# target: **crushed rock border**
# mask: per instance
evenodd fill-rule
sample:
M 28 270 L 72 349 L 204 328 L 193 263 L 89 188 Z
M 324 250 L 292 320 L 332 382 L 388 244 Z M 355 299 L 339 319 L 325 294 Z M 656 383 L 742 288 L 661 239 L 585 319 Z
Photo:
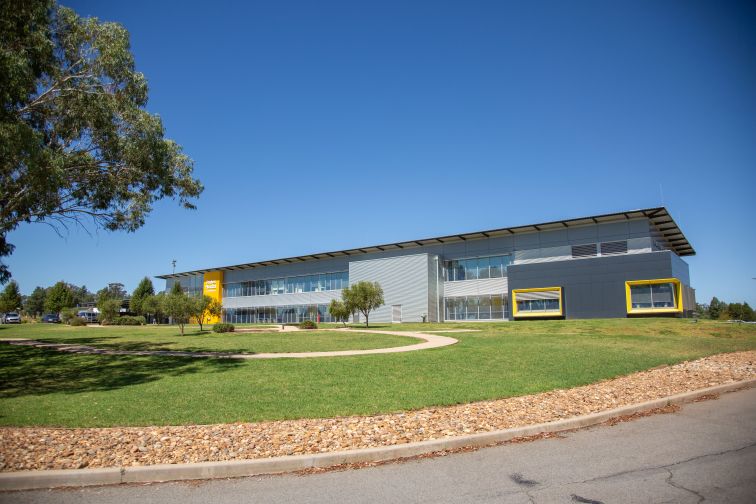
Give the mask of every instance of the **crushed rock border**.
M 555 390 L 527 396 L 374 416 L 195 426 L 66 429 L 44 428 L 0 428 L 0 466 L 5 473 L 0 473 L 0 489 L 119 483 L 133 481 L 162 481 L 178 479 L 200 479 L 295 471 L 339 465 L 390 460 L 458 448 L 494 444 L 514 438 L 590 426 L 620 416 L 692 400 L 756 384 L 756 351 L 714 355 L 695 361 L 657 368 L 568 390 Z M 80 469 L 83 456 L 90 468 Z
M 671 407 L 687 403 L 718 398 L 719 394 L 736 391 L 756 386 L 756 378 L 707 388 L 633 405 L 560 421 L 480 434 L 417 442 L 378 448 L 369 448 L 329 453 L 277 457 L 266 459 L 238 460 L 181 464 L 160 464 L 147 466 L 70 470 L 27 471 L 0 473 L 0 491 L 10 491 L 124 484 L 231 478 L 287 473 L 358 467 L 493 446 L 510 441 L 529 441 L 552 437 L 555 433 L 573 431 L 603 424 L 612 425 L 621 421 L 629 421 L 651 414 L 669 412 Z

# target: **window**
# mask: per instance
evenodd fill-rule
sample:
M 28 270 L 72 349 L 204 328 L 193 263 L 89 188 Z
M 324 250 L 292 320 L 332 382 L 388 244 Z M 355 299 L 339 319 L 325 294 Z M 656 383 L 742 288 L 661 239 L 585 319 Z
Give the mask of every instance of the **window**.
M 626 290 L 627 314 L 666 313 L 680 312 L 683 310 L 682 299 L 682 287 L 680 281 L 674 278 L 662 279 L 630 281 L 626 282 Z
M 244 324 L 245 323 L 297 323 L 306 320 L 311 320 L 317 322 L 334 322 L 327 310 L 328 306 L 324 304 L 318 305 L 294 305 L 270 307 L 229 308 L 223 310 L 223 320 L 228 323 Z
M 495 278 L 499 278 L 506 275 L 506 267 L 511 261 L 511 256 L 506 255 L 457 260 L 445 261 L 444 266 L 444 273 L 446 281 L 456 281 Z
M 490 261 L 488 257 L 483 258 L 478 258 L 478 278 L 483 279 L 489 278 Z
M 479 302 L 478 296 L 468 296 L 466 299 L 466 319 L 471 320 L 476 320 L 479 318 L 478 313 L 478 300 Z
M 515 318 L 528 317 L 551 317 L 563 315 L 562 302 L 562 291 L 561 287 L 550 287 L 546 288 L 513 289 L 512 293 L 513 301 L 513 314 Z
M 450 297 L 444 298 L 445 316 L 445 320 L 499 320 L 508 318 L 508 305 L 505 294 L 496 294 L 494 295 L 468 296 L 462 297 Z
M 314 275 L 261 280 L 223 284 L 223 297 L 233 297 L 267 295 L 277 295 L 289 293 L 316 292 L 338 290 L 348 286 L 348 272 L 338 272 Z
M 491 298 L 488 296 L 480 296 L 478 302 L 478 318 L 482 320 L 491 319 Z
M 469 259 L 464 261 L 465 273 L 465 279 L 469 280 L 478 278 L 478 259 Z

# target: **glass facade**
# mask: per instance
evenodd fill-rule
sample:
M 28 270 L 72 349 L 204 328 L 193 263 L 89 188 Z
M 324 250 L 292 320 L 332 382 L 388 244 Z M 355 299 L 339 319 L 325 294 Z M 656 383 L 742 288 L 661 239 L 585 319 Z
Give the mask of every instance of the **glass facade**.
M 323 304 L 311 305 L 294 305 L 270 307 L 231 308 L 223 310 L 223 322 L 238 324 L 249 323 L 298 323 L 306 320 L 310 320 L 316 322 L 335 322 L 328 311 L 328 305 Z
M 223 297 L 235 297 L 292 293 L 331 291 L 342 289 L 349 285 L 348 272 L 327 273 L 311 275 L 241 282 L 224 284 L 223 289 Z
M 476 258 L 446 261 L 444 263 L 444 273 L 446 281 L 455 281 L 494 278 L 498 278 L 506 276 L 506 268 L 511 262 L 511 255 L 501 255 L 497 256 L 481 257 Z
M 509 315 L 508 300 L 506 295 L 502 294 L 496 295 L 487 295 L 456 297 L 447 297 L 444 299 L 445 313 L 445 320 L 495 320 L 508 319 Z
M 192 276 L 181 277 L 174 280 L 180 284 L 183 291 L 187 294 L 191 296 L 200 296 L 203 292 L 203 275 L 190 275 Z M 169 291 L 171 289 L 166 289 Z
M 562 296 L 562 291 L 560 287 L 549 287 L 547 288 L 537 288 L 513 289 L 512 292 L 514 307 L 514 318 L 523 317 L 562 316 L 562 310 L 561 302 Z
M 517 300 L 517 311 L 520 312 L 530 313 L 547 312 L 560 312 L 560 299 L 533 299 L 531 300 Z
M 644 309 L 663 308 L 674 308 L 677 306 L 675 298 L 676 289 L 674 283 L 660 283 L 659 284 L 631 285 L 630 287 L 632 308 Z

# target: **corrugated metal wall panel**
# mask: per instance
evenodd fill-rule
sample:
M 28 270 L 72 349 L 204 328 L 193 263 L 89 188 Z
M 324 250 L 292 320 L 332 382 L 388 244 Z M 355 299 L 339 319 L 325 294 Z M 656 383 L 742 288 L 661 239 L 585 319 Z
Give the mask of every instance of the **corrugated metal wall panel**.
M 252 280 L 282 278 L 289 276 L 297 276 L 331 272 L 348 271 L 348 267 L 349 261 L 347 257 L 342 258 L 322 259 L 289 264 L 275 265 L 239 270 L 228 270 L 224 271 L 224 283 L 231 283 Z
M 506 276 L 501 278 L 496 278 L 473 280 L 458 281 L 452 282 L 444 282 L 443 287 L 443 293 L 445 297 L 452 297 L 469 296 L 489 294 L 508 294 L 508 280 Z
M 544 263 L 572 260 L 570 245 L 627 239 L 628 243 L 628 255 L 652 251 L 651 227 L 648 219 L 641 218 L 615 223 L 589 224 L 582 226 L 476 239 L 461 240 L 359 255 L 329 258 L 240 270 L 224 270 L 224 284 L 249 280 L 278 278 L 350 270 L 350 262 L 360 262 L 406 258 L 421 255 L 438 255 L 441 261 L 505 254 L 512 254 L 515 264 Z M 261 297 L 255 296 L 232 302 L 237 306 L 274 306 L 288 304 L 305 304 L 326 302 L 340 297 L 340 293 L 307 293 Z M 422 286 L 427 294 L 425 313 L 433 317 L 436 293 L 431 292 L 430 282 L 435 282 L 434 273 L 428 263 Z M 675 261 L 679 267 L 681 280 L 688 284 L 687 263 Z M 166 290 L 171 287 L 173 280 L 169 279 L 166 283 Z M 442 288 L 437 295 L 443 299 L 444 293 Z M 287 296 L 297 296 L 294 300 Z M 313 295 L 320 296 L 313 300 Z
M 443 282 L 442 267 L 442 262 L 438 256 L 434 255 L 429 257 L 428 266 L 428 322 L 436 322 L 440 321 L 439 316 L 439 310 L 442 310 L 441 305 L 443 299 L 441 294 Z
M 521 289 L 559 286 L 563 288 L 563 300 L 566 318 L 626 317 L 625 281 L 673 277 L 674 262 L 680 259 L 671 251 L 663 251 L 588 258 L 567 261 L 536 264 L 513 265 L 508 268 L 509 282 L 509 289 Z
M 384 292 L 384 298 L 385 304 L 370 315 L 370 320 L 377 322 L 391 322 L 392 305 L 402 305 L 402 316 L 404 322 L 421 322 L 423 315 L 428 315 L 429 307 L 429 254 L 416 254 L 382 259 L 377 259 L 351 262 L 349 269 L 350 285 L 363 281 L 379 282 Z
M 239 308 L 250 307 L 273 306 L 299 305 L 316 304 L 329 304 L 332 299 L 341 299 L 341 290 L 333 291 L 296 293 L 237 297 L 224 297 L 223 302 L 224 308 Z

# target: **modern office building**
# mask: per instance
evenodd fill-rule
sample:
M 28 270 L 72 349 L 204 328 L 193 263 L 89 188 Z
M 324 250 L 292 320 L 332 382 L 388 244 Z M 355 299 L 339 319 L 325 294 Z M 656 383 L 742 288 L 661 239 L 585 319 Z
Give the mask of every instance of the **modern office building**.
M 665 207 L 660 207 L 414 240 L 163 275 L 168 290 L 177 281 L 190 293 L 203 293 L 222 300 L 224 321 L 235 323 L 290 323 L 307 319 L 324 322 L 332 321 L 326 307 L 332 299 L 341 299 L 342 288 L 363 280 L 379 282 L 384 291 L 385 305 L 371 314 L 371 321 L 390 322 L 509 320 L 540 318 L 594 318 L 660 315 L 681 316 L 695 308 L 695 296 L 690 284 L 688 264 L 680 258 L 696 253 Z

